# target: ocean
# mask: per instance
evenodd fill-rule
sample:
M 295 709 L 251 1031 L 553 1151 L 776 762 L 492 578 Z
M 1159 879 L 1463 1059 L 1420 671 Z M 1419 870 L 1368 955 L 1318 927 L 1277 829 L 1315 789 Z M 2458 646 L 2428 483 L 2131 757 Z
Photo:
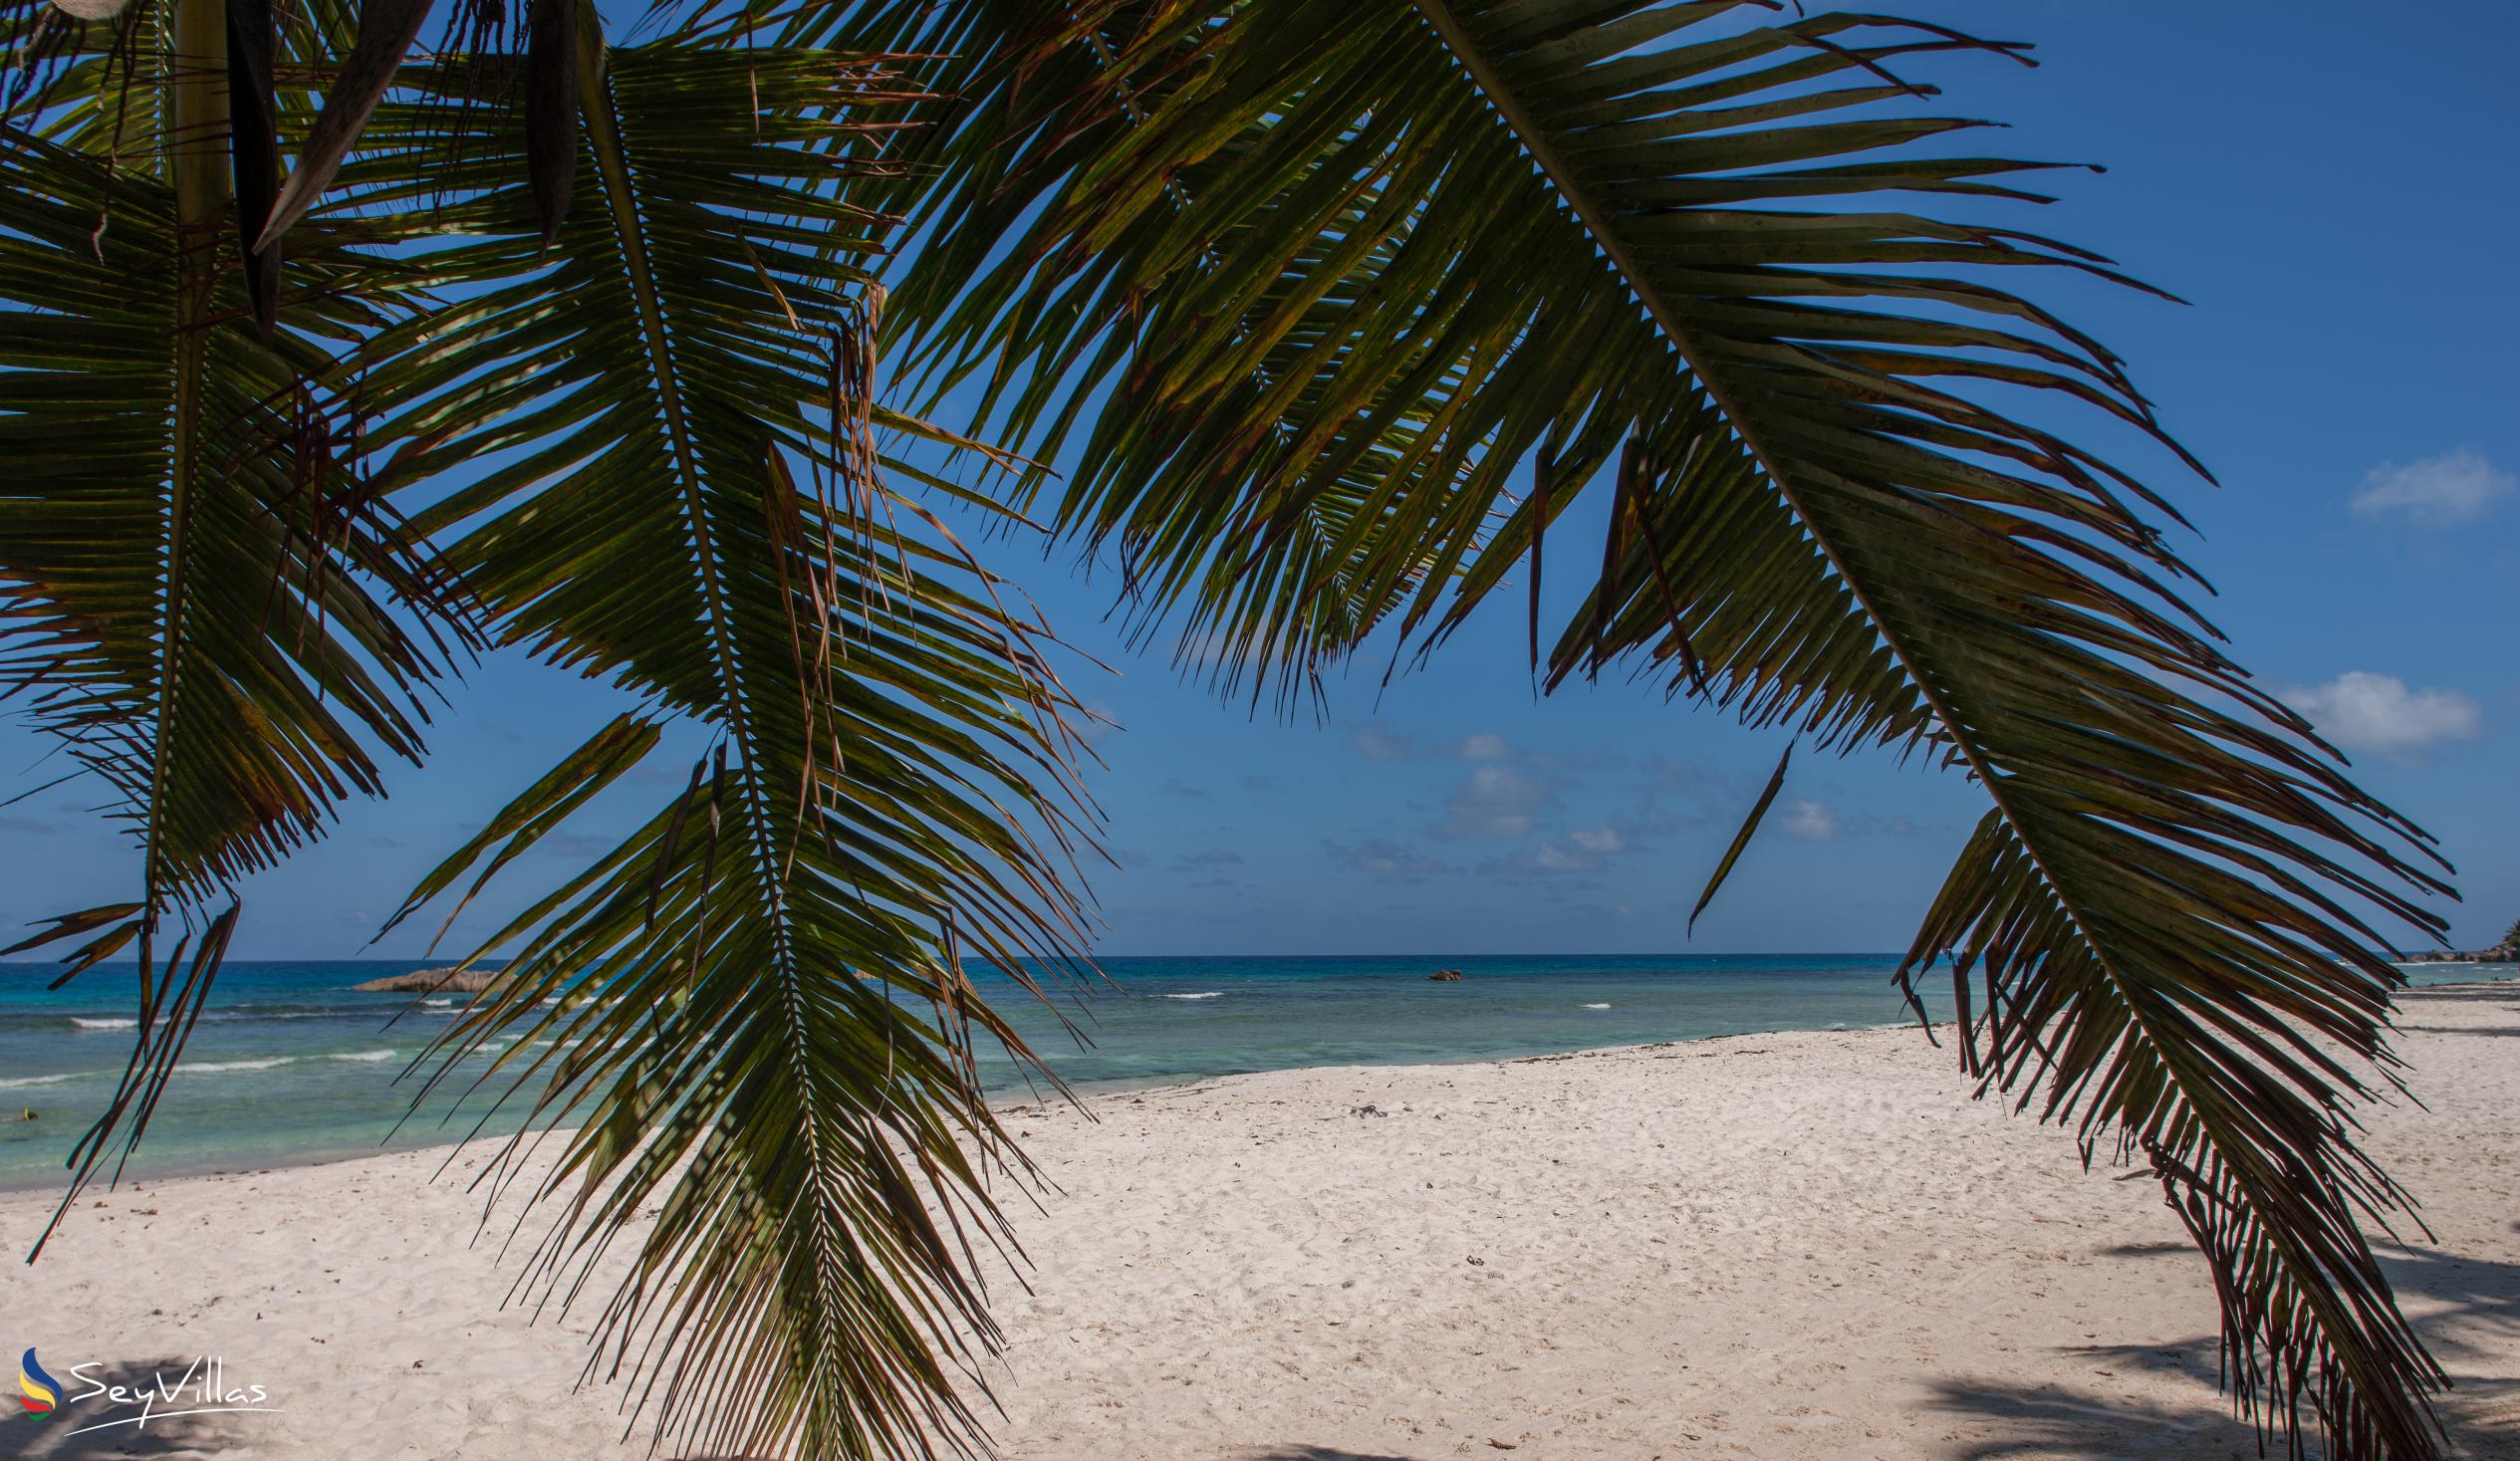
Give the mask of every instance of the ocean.
M 1107 959 L 1111 984 L 1057 1000 L 1091 1043 L 1078 1045 L 1053 1014 L 999 975 L 976 976 L 983 990 L 1063 1078 L 1082 1091 L 1175 1083 L 1235 1073 L 1320 1066 L 1463 1062 L 1786 1029 L 1874 1028 L 1910 1018 L 1890 980 L 1894 954 L 1849 955 L 1212 957 Z M 460 999 L 436 999 L 412 1009 L 409 995 L 356 993 L 351 985 L 423 966 L 368 961 L 231 963 L 225 968 L 126 1178 L 298 1163 L 451 1140 L 472 1130 L 488 1101 L 410 1107 L 419 1077 L 403 1074 Z M 108 964 L 48 993 L 50 967 L 0 963 L 0 1190 L 58 1183 L 67 1153 L 107 1100 L 130 1051 L 132 971 Z M 2417 965 L 2406 970 L 2416 984 L 2516 977 L 2512 966 Z M 1003 1095 L 1024 1093 L 1016 1068 L 995 1051 L 983 1052 L 983 1076 Z M 1459 983 L 1429 982 L 1437 966 L 1463 970 Z

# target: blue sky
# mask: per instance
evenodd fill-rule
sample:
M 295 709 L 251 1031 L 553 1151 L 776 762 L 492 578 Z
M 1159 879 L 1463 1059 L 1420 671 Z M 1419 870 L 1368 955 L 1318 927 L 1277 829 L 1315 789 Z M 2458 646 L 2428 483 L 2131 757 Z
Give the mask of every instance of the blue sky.
M 1983 60 L 1933 69 L 1952 111 L 2011 122 L 2005 152 L 2107 163 L 2106 175 L 2054 174 L 2063 201 L 2024 223 L 2098 249 L 2193 303 L 2189 309 L 2058 278 L 2038 292 L 2126 357 L 2170 425 L 2222 478 L 2216 491 L 2145 458 L 2201 530 L 2186 551 L 2222 596 L 2206 607 L 2251 666 L 2351 750 L 2364 781 L 2440 837 L 2468 902 L 2448 911 L 2459 944 L 2485 943 L 2520 914 L 2520 207 L 2490 144 L 2520 133 L 2520 92 L 2507 83 L 2520 17 L 2489 5 L 2418 28 L 2346 5 L 1989 4 L 1909 6 L 1909 13 L 2039 44 L 2037 72 Z M 1681 932 L 1690 901 L 1784 743 L 1621 682 L 1532 697 L 1515 613 L 1493 614 L 1384 690 L 1379 654 L 1330 687 L 1329 720 L 1255 718 L 1177 679 L 1162 653 L 1133 654 L 1104 620 L 1111 579 L 1080 585 L 1067 557 L 1000 542 L 990 561 L 1026 583 L 1064 635 L 1121 672 L 1071 665 L 1080 696 L 1128 728 L 1098 742 L 1109 768 L 1093 778 L 1120 864 L 1095 876 L 1113 953 L 1881 950 L 1903 945 L 1979 809 L 1965 784 L 1875 755 L 1800 758 L 1769 825 L 1691 941 Z M 239 957 L 416 955 L 403 937 L 366 951 L 367 938 L 420 872 L 612 711 L 604 688 L 500 658 L 458 687 L 426 772 L 396 774 L 390 802 L 350 806 L 329 846 L 249 885 Z M 134 859 L 65 786 L 0 810 L 0 927 L 128 895 Z M 522 864 L 493 908 L 520 902 L 621 824 L 614 803 Z M 34 735 L 0 725 L 0 797 L 57 775 Z

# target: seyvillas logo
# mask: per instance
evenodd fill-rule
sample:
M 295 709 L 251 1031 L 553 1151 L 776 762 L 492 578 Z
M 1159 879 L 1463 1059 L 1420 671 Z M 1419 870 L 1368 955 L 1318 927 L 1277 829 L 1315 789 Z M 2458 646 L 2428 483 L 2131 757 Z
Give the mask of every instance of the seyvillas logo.
M 61 1404 L 62 1392 L 60 1384 L 39 1364 L 35 1347 L 29 1347 L 21 1358 L 20 1397 L 24 1410 L 39 1416 L 53 1412 Z
M 117 1383 L 101 1374 L 108 1366 L 100 1360 L 66 1366 L 72 1387 L 66 1387 L 38 1363 L 35 1349 L 29 1347 L 21 1361 L 20 1396 L 26 1410 L 40 1417 L 62 1411 L 64 1418 L 88 1422 L 66 1432 L 64 1438 L 127 1426 L 142 1434 L 151 1422 L 179 1417 L 250 1412 L 278 1413 L 265 1386 L 232 1382 L 223 1359 L 212 1355 L 196 1359 L 177 1374 L 153 1369 L 145 1384 Z M 65 1408 L 92 1403 L 99 1409 L 75 1414 Z

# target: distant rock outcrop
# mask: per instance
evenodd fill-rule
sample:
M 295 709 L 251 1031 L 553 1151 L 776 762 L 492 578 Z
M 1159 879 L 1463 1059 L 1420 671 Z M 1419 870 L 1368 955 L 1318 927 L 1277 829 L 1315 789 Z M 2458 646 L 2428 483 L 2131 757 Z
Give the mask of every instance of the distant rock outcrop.
M 1460 970 L 1451 968 L 1442 968 L 1435 971 L 1428 976 L 1429 981 L 1446 982 L 1454 982 L 1463 980 L 1465 976 Z
M 2491 948 L 2473 951 L 2420 951 L 2408 956 L 2407 963 L 2520 963 L 2520 944 L 2507 943 Z
M 379 978 L 360 983 L 352 987 L 359 992 L 407 993 L 474 993 L 493 988 L 508 979 L 504 972 L 485 970 L 441 968 Z

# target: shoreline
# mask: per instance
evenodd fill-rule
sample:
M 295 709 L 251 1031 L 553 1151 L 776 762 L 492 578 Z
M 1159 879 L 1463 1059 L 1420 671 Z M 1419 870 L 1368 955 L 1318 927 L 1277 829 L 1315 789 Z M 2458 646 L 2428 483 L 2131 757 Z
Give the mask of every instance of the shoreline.
M 1838 1024 L 1827 1027 L 1788 1026 L 1687 1037 L 1657 1042 L 1627 1042 L 1544 1051 L 1518 1056 L 1473 1055 L 1450 1060 L 1262 1067 L 1182 1078 L 1121 1079 L 1076 1084 L 1071 1089 L 1078 1101 L 1089 1103 L 1100 1097 L 1193 1089 L 1226 1080 L 1307 1071 L 1446 1070 L 1454 1067 L 1556 1060 L 1572 1056 L 1608 1055 L 1755 1036 L 1889 1032 L 1920 1028 L 1912 1018 L 1865 1026 Z M 433 1152 L 448 1153 L 476 1143 L 492 1149 L 504 1136 L 479 1136 L 366 1148 L 317 1148 L 261 1163 L 180 1165 L 151 1171 L 126 1180 L 122 1186 L 251 1175 Z M 2435 991 L 2468 991 L 2520 985 L 2520 965 L 2508 975 L 2406 987 L 2397 993 L 2402 998 Z M 1000 1116 L 1067 1103 L 1054 1092 L 1016 1100 L 1011 1091 L 988 1098 Z M 59 1194 L 66 1179 L 28 1182 L 0 1173 L 0 1202 L 48 1192 Z M 1950 1022 L 1937 1020 L 1929 1027 L 1938 1034 L 1952 1029 Z M 75 1130 L 62 1139 L 65 1152 L 78 1138 Z M 112 1190 L 95 1184 L 91 1196 Z
M 1071 1085 L 1074 1102 L 1048 1092 L 1019 1101 L 992 1095 L 987 1101 L 1001 1117 L 1126 1096 L 1137 1096 L 1200 1090 L 1215 1084 L 1252 1077 L 1318 1071 L 1441 1070 L 1461 1066 L 1522 1064 L 1771 1035 L 1855 1033 L 1853 1027 L 1838 1025 L 1823 1030 L 1789 1026 L 1645 1043 L 1627 1043 L 1514 1056 L 1466 1056 L 1458 1060 L 1271 1067 L 1219 1072 L 1179 1079 L 1157 1078 L 1141 1082 L 1124 1079 Z M 275 1173 L 392 1157 L 455 1151 L 472 1144 L 492 1149 L 507 1137 L 485 1136 L 371 1148 L 310 1150 L 264 1164 L 190 1166 L 156 1170 L 125 1180 L 124 1186 Z M 61 1184 L 22 1183 L 0 1174 L 0 1201 L 50 1191 L 59 1192 Z M 1912 1020 L 1861 1028 L 1866 1033 L 1917 1028 Z M 98 1183 L 90 1190 L 101 1195 L 111 1190 Z M 1931 1026 L 1938 1032 L 1952 1028 L 1946 1021 Z
M 1953 1060 L 1899 1031 L 1786 1031 L 1466 1064 L 1319 1068 L 1242 1074 L 1000 1111 L 1051 1184 L 1033 1201 L 1000 1189 L 1032 1268 L 986 1271 L 1008 1349 L 987 1371 L 1006 1415 L 992 1427 L 1011 1461 L 1448 1461 L 1503 1446 L 1544 1457 L 1779 1461 L 1838 1454 L 1896 1461 L 2254 1456 L 2255 1441 L 2215 1391 L 2215 1308 L 2206 1275 L 2153 1183 L 2082 1169 L 2069 1134 L 1968 1096 Z M 497 1258 L 512 1203 L 478 1243 L 480 1151 L 434 1182 L 442 1148 L 215 1177 L 150 1180 L 75 1212 L 40 1265 L 0 1275 L 0 1308 L 27 1317 L 48 1365 L 220 1355 L 233 1380 L 269 1384 L 281 1414 L 234 1416 L 162 1438 L 169 1456 L 624 1461 L 647 1455 L 648 1436 L 616 1411 L 628 1385 L 573 1390 L 596 1305 L 558 1317 L 500 1305 L 520 1266 Z M 2421 1197 L 2440 1244 L 2381 1251 L 2415 1324 L 2461 1383 L 2442 1406 L 2460 1455 L 2511 1454 L 2520 1437 L 2520 989 L 2498 981 L 2406 992 L 2399 1045 L 2420 1099 L 2370 1109 L 2371 1149 Z M 51 1199 L 0 1196 L 0 1240 L 21 1243 Z M 45 1461 L 90 1453 L 34 1446 Z

